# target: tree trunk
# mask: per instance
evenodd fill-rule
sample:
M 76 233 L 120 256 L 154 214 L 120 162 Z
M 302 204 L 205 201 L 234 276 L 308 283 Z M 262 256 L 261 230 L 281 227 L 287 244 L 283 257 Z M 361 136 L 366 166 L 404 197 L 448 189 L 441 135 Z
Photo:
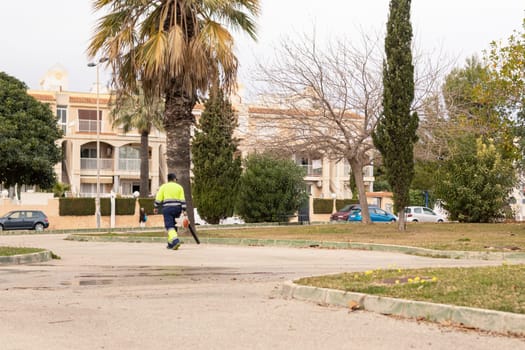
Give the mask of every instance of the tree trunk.
M 140 161 L 140 198 L 146 198 L 150 195 L 149 180 L 149 132 L 145 131 L 141 132 L 141 138 Z
M 366 196 L 366 190 L 364 185 L 363 172 L 363 166 L 362 162 L 361 162 L 356 159 L 348 159 L 355 181 L 357 190 L 358 190 L 359 202 L 361 207 L 361 211 L 362 223 L 369 224 L 371 223 L 368 207 L 367 197 Z
M 404 208 L 403 208 L 397 213 L 398 217 L 398 230 L 402 232 L 406 231 L 406 225 Z
M 164 116 L 164 125 L 167 137 L 167 164 L 169 173 L 174 172 L 177 177 L 177 181 L 184 189 L 187 208 L 187 214 L 191 224 L 194 228 L 194 213 L 191 188 L 191 179 L 190 175 L 191 167 L 190 147 L 191 135 L 191 128 L 195 121 L 192 113 L 196 100 L 184 92 L 180 84 L 174 81 L 166 91 L 166 105 Z

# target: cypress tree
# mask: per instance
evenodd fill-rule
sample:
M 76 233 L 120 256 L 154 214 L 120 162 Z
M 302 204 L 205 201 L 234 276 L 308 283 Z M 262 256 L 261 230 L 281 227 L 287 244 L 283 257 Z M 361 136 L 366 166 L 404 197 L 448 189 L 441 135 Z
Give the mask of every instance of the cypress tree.
M 238 184 L 241 173 L 241 160 L 237 152 L 238 141 L 233 138 L 233 132 L 238 122 L 230 102 L 224 97 L 224 93 L 218 88 L 214 88 L 205 104 L 205 108 L 200 118 L 198 128 L 195 133 L 192 145 L 193 181 L 193 199 L 200 216 L 211 224 L 218 224 L 221 218 L 233 215 Z
M 393 189 L 395 210 L 399 215 L 399 230 L 405 230 L 404 213 L 404 207 L 409 204 L 409 190 L 414 174 L 414 165 L 413 152 L 414 144 L 418 139 L 416 133 L 418 125 L 418 118 L 417 113 L 411 113 L 411 105 L 414 98 L 414 70 L 411 51 L 412 29 L 410 18 L 411 0 L 390 0 L 389 15 L 387 26 L 387 33 L 385 39 L 385 51 L 386 57 L 383 63 L 383 111 L 373 135 L 374 144 L 381 153 L 386 171 L 387 179 Z

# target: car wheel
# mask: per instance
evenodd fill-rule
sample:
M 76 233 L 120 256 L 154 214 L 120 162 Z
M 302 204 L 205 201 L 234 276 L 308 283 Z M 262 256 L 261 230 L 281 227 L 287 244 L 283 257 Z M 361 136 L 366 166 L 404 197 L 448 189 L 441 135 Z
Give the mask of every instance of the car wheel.
M 445 222 L 441 219 L 440 219 L 436 222 L 441 223 Z
M 389 222 L 394 223 L 396 222 L 396 219 L 390 219 L 392 220 Z
M 412 220 L 412 222 L 417 223 L 418 221 L 419 220 L 416 219 Z
M 41 223 L 36 223 L 34 227 L 35 231 L 43 231 L 44 229 L 44 225 Z

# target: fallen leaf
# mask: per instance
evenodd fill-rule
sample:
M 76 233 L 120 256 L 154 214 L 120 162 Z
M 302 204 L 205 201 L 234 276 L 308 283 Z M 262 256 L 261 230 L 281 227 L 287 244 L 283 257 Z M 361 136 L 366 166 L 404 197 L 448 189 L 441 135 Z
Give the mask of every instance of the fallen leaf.
M 352 300 L 348 302 L 348 306 L 351 311 L 354 311 L 360 309 L 360 307 L 359 303 L 353 300 Z

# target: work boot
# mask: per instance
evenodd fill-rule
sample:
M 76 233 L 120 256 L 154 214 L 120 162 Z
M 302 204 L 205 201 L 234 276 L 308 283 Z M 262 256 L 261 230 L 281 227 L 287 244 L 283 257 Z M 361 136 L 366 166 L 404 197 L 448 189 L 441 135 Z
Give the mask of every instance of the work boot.
M 178 250 L 181 244 L 180 240 L 177 238 L 176 238 L 171 242 L 172 243 L 168 242 L 167 249 Z

